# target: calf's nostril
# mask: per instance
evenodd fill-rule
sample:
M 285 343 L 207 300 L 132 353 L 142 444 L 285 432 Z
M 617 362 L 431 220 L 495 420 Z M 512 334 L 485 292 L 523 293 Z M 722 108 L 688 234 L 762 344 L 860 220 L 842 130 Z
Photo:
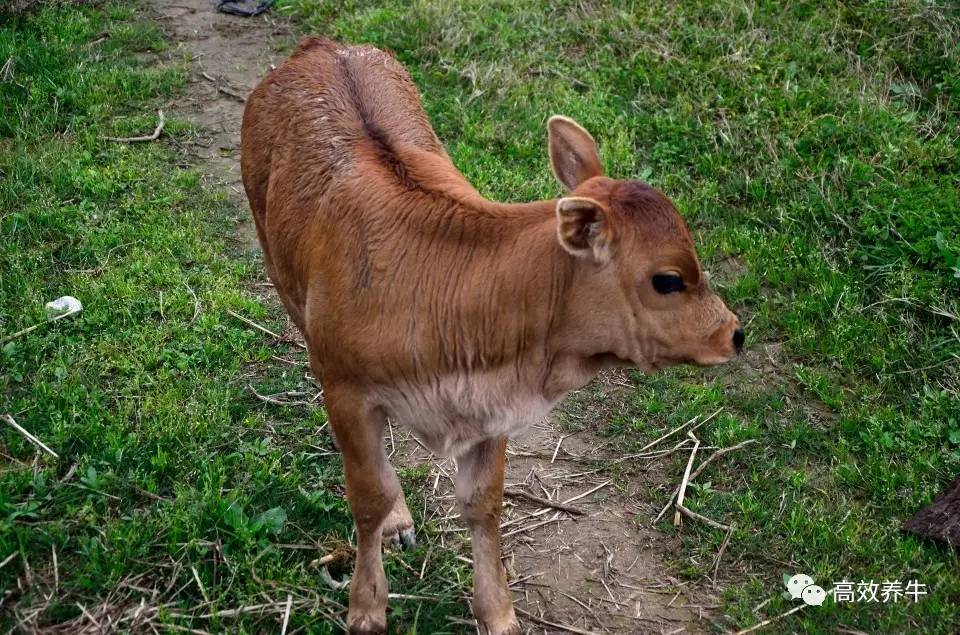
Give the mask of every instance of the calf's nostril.
M 744 331 L 739 327 L 733 334 L 733 342 L 735 349 L 738 354 L 742 352 L 744 344 L 745 338 Z

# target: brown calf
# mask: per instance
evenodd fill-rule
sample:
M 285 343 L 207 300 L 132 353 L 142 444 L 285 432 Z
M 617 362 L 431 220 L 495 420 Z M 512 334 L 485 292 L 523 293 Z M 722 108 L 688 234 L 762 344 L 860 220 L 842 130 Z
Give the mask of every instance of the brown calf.
M 242 127 L 242 173 L 269 274 L 288 312 L 307 340 L 312 370 L 323 385 L 330 422 L 343 456 L 348 498 L 357 528 L 358 548 L 348 616 L 350 633 L 381 633 L 386 629 L 387 583 L 381 563 L 381 540 L 413 542 L 413 523 L 396 476 L 384 453 L 381 434 L 387 417 L 411 429 L 438 454 L 458 458 L 457 495 L 471 532 L 475 575 L 473 611 L 487 634 L 520 632 L 500 561 L 499 528 L 506 436 L 540 419 L 569 391 L 583 385 L 605 366 L 632 366 L 648 372 L 676 363 L 717 364 L 733 358 L 744 343 L 738 320 L 709 289 L 686 226 L 669 200 L 642 181 L 604 178 L 594 139 L 570 118 L 552 117 L 548 123 L 550 160 L 556 177 L 571 194 L 563 199 L 504 205 L 484 199 L 457 171 L 432 130 L 410 77 L 392 56 L 369 46 L 347 46 L 323 39 L 305 39 L 290 58 L 263 80 L 248 98 Z

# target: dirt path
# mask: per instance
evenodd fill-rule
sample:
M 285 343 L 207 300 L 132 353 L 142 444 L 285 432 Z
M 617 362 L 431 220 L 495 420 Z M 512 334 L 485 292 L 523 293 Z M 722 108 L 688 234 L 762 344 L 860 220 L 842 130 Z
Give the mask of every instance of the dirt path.
M 522 498 L 508 497 L 503 519 L 504 553 L 518 608 L 535 617 L 521 617 L 528 633 L 566 632 L 546 623 L 561 624 L 592 632 L 629 633 L 706 632 L 715 597 L 708 586 L 684 584 L 670 576 L 662 555 L 678 548 L 679 541 L 649 527 L 650 520 L 657 512 L 648 495 L 651 488 L 669 486 L 658 464 L 629 469 L 630 476 L 613 476 L 606 467 L 617 451 L 591 430 L 591 421 L 603 423 L 623 390 L 623 379 L 609 374 L 588 389 L 599 393 L 606 412 L 586 412 L 574 416 L 569 403 L 563 406 L 569 416 L 584 422 L 579 431 L 565 432 L 556 418 L 532 427 L 509 444 L 506 481 L 509 489 L 523 489 L 543 498 L 570 503 L 583 513 L 577 518 Z M 228 191 L 237 204 L 246 207 L 239 175 L 239 132 L 244 98 L 271 64 L 282 59 L 276 44 L 292 41 L 291 29 L 269 13 L 257 18 L 242 18 L 215 13 L 212 0 L 156 0 L 154 4 L 167 30 L 191 61 L 189 96 L 175 106 L 175 115 L 201 125 L 200 152 L 192 151 L 193 158 L 209 182 Z M 395 465 L 413 465 L 429 460 L 433 476 L 428 508 L 412 511 L 418 525 L 432 518 L 442 529 L 445 544 L 469 556 L 469 547 L 457 519 L 452 491 L 453 463 L 434 460 L 406 431 L 396 430 L 388 443 Z M 251 224 L 240 227 L 246 243 L 255 246 Z
M 246 201 L 242 190 L 239 159 L 240 141 L 239 136 L 245 96 L 254 88 L 271 64 L 278 64 L 285 56 L 277 51 L 279 44 L 294 41 L 288 25 L 269 12 L 255 18 L 244 18 L 222 14 L 213 10 L 214 0 L 157 0 L 153 3 L 161 17 L 163 27 L 177 44 L 179 53 L 185 53 L 191 61 L 187 98 L 176 104 L 175 114 L 202 127 L 200 150 L 192 152 L 207 180 L 215 186 L 225 188 L 232 200 L 246 209 Z M 242 226 L 243 236 L 256 245 L 255 232 L 251 221 Z
M 697 633 L 709 631 L 717 594 L 707 585 L 690 585 L 673 577 L 664 563 L 664 554 L 678 549 L 680 541 L 648 526 L 659 510 L 649 501 L 649 489 L 662 487 L 668 482 L 659 463 L 635 461 L 625 474 L 610 469 L 617 450 L 587 426 L 570 429 L 559 422 L 563 418 L 589 419 L 590 412 L 581 417 L 569 399 L 555 414 L 509 441 L 505 483 L 506 490 L 521 490 L 576 509 L 582 513 L 575 516 L 518 496 L 506 496 L 502 520 L 504 562 L 515 593 L 515 605 L 541 620 L 521 619 L 531 633 L 569 632 L 546 625 L 544 621 L 599 633 Z M 459 544 L 462 554 L 469 556 L 470 548 L 458 519 L 453 491 L 454 461 L 438 461 L 406 432 L 396 432 L 394 463 L 399 466 L 431 462 L 433 508 L 425 511 L 423 521 L 431 520 L 452 537 L 447 546 Z M 588 404 L 600 395 L 604 403 L 603 419 L 620 406 L 625 392 L 621 375 L 608 372 L 585 389 Z

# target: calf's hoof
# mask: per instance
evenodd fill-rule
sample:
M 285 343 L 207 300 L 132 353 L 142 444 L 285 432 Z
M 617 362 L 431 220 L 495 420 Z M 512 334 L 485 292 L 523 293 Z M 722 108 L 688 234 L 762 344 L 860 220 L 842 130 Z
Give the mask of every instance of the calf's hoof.
M 481 631 L 482 635 L 521 635 L 522 632 L 518 623 L 515 618 L 509 620 L 481 622 Z
M 416 545 L 416 534 L 413 525 L 413 521 L 404 503 L 401 498 L 398 504 L 385 519 L 382 529 L 382 540 L 384 547 L 388 549 L 403 548 L 413 549 Z
M 383 537 L 383 544 L 386 549 L 393 550 L 399 548 L 413 549 L 416 545 L 416 533 L 412 526 L 404 529 L 394 530 L 390 533 L 384 532 Z
M 386 622 L 385 618 L 380 618 L 369 615 L 348 616 L 348 633 L 351 635 L 385 635 L 386 631 Z

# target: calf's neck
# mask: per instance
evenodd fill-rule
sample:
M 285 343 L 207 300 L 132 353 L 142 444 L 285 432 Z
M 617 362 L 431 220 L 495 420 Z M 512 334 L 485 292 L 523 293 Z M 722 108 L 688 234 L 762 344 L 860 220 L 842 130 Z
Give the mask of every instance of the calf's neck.
M 604 366 L 630 366 L 649 372 L 675 363 L 718 364 L 735 357 L 744 343 L 738 319 L 710 289 L 685 223 L 665 195 L 641 181 L 606 178 L 593 137 L 573 120 L 555 115 L 547 122 L 549 165 L 568 195 L 558 199 L 515 204 L 493 202 L 480 195 L 455 168 L 430 125 L 411 77 L 392 55 L 376 49 L 308 37 L 280 67 L 269 73 L 247 99 L 242 128 L 242 175 L 268 272 L 289 314 L 306 339 L 312 371 L 323 386 L 330 423 L 343 457 L 349 503 L 357 526 L 357 558 L 350 591 L 348 626 L 351 633 L 380 633 L 386 630 L 387 583 L 381 563 L 381 542 L 413 543 L 413 523 L 397 478 L 384 453 L 382 431 L 387 418 L 412 430 L 434 453 L 457 458 L 457 497 L 471 533 L 475 573 L 473 611 L 486 634 L 520 633 L 501 564 L 499 529 L 506 437 L 543 417 L 566 393 L 585 384 Z

